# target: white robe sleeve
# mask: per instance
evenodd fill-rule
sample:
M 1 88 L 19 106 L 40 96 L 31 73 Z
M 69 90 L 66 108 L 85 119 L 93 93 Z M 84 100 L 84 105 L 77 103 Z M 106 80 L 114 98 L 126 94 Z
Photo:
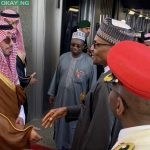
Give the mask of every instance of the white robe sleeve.
M 18 117 L 22 118 L 25 125 L 25 114 L 23 105 L 21 105 L 20 112 Z

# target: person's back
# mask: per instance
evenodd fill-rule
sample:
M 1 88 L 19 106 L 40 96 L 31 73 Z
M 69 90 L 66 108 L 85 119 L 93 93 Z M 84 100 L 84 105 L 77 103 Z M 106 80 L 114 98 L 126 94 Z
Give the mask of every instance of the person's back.
M 124 128 L 120 132 L 116 143 L 111 150 L 118 150 L 122 149 L 131 150 L 129 149 L 136 150 L 149 150 L 150 148 L 150 93 L 149 88 L 150 90 L 150 75 L 149 77 L 150 69 L 150 61 L 149 56 L 150 58 L 149 48 L 142 44 L 135 42 L 128 41 L 124 41 L 115 45 L 110 51 L 108 55 L 108 64 L 113 72 L 105 80 L 108 84 L 112 84 L 112 90 L 110 94 L 110 104 L 113 112 L 118 118 L 121 122 Z M 117 62 L 122 62 L 118 65 Z

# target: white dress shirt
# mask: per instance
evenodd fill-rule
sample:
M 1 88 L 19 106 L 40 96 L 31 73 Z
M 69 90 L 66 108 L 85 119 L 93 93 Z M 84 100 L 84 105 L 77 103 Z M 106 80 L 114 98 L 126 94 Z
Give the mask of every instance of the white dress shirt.
M 144 126 L 139 126 L 127 128 L 121 130 L 119 134 L 117 143 L 113 146 L 112 150 L 115 150 L 117 146 L 121 144 L 122 143 L 133 143 L 135 146 L 134 150 L 150 150 L 150 125 L 142 125 Z

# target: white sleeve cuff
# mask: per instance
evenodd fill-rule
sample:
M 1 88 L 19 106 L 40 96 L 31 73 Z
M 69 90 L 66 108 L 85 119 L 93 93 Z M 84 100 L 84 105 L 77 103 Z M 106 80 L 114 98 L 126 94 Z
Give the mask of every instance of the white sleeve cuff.
M 25 125 L 25 117 L 24 108 L 22 104 L 21 106 L 19 116 L 20 117 L 23 119 Z

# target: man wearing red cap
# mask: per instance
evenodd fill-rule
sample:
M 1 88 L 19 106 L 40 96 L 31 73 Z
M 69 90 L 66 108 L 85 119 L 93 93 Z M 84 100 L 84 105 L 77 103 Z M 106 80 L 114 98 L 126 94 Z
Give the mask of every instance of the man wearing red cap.
M 32 126 L 28 126 L 26 127 L 23 125 L 15 121 L 19 118 L 18 117 L 19 113 L 21 105 L 22 105 L 26 97 L 24 92 L 22 88 L 18 85 L 19 81 L 16 69 L 16 56 L 17 54 L 16 49 L 13 48 L 12 35 L 12 31 L 13 27 L 7 23 L 2 21 L 0 21 L 0 149 L 3 150 L 13 149 L 17 150 L 21 149 L 30 148 L 30 142 L 34 142 L 39 140 L 41 138 L 38 134 L 33 128 Z
M 61 117 L 66 116 L 66 120 L 77 118 L 81 112 L 81 116 L 75 134 L 72 147 L 72 150 L 110 150 L 112 146 L 116 140 L 118 133 L 120 129 L 120 125 L 115 117 L 112 112 L 109 106 L 108 96 L 111 89 L 104 81 L 103 79 L 106 75 L 110 73 L 109 67 L 107 65 L 107 55 L 111 47 L 115 44 L 121 41 L 126 40 L 132 40 L 133 38 L 132 34 L 128 25 L 123 22 L 109 18 L 106 18 L 102 23 L 94 39 L 93 44 L 91 48 L 93 61 L 94 64 L 100 64 L 104 66 L 104 73 L 100 77 L 96 85 L 90 91 L 87 95 L 85 102 L 85 108 L 84 110 L 79 107 L 65 107 L 52 110 L 44 117 L 42 126 L 47 127 L 53 123 L 57 119 Z
M 119 150 L 123 149 L 130 150 L 150 150 L 150 89 L 150 75 L 149 77 L 150 71 L 150 55 L 149 48 L 142 44 L 135 42 L 129 41 L 125 41 L 119 43 L 113 47 L 110 51 L 108 55 L 108 64 L 113 74 L 111 74 L 103 79 L 107 82 L 112 82 L 112 90 L 110 94 L 110 103 L 113 111 L 116 116 L 120 119 L 124 129 L 120 131 L 117 143 L 113 146 L 112 150 Z

